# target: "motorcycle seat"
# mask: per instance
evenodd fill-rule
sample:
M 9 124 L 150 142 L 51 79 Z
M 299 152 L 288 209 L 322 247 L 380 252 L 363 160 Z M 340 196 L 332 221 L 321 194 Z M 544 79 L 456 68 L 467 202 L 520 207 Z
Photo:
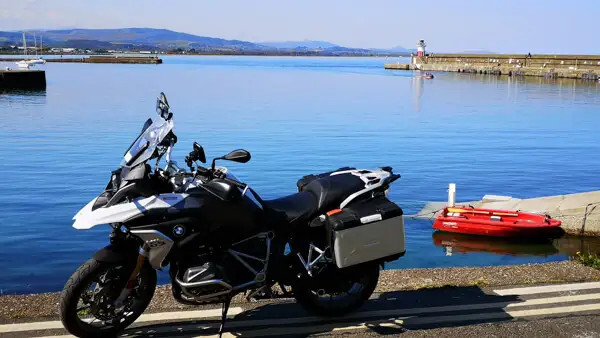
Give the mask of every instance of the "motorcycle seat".
M 349 173 L 341 174 L 321 177 L 313 180 L 301 188 L 301 192 L 309 192 L 317 197 L 317 208 L 322 214 L 336 208 L 347 198 L 354 193 L 359 191 L 365 188 L 365 183 L 358 177 Z
M 340 175 L 327 176 L 315 179 L 301 188 L 300 192 L 280 198 L 272 200 L 263 201 L 264 205 L 271 215 L 271 219 L 278 217 L 279 221 L 285 219 L 289 223 L 309 222 L 311 218 L 334 209 L 338 208 L 342 201 L 357 191 L 364 189 L 365 183 L 359 178 L 351 174 L 338 174 Z
M 313 215 L 318 211 L 318 201 L 314 194 L 307 192 L 300 192 L 287 196 L 272 200 L 263 201 L 263 204 L 266 208 L 271 213 L 271 217 L 277 218 L 281 220 L 284 219 L 289 223 L 308 222 Z

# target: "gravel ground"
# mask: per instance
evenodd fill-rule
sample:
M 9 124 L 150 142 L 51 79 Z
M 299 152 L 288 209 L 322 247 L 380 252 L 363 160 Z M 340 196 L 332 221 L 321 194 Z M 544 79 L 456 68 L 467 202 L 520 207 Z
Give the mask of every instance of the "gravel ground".
M 600 272 L 593 268 L 585 266 L 573 261 L 562 261 L 540 264 L 533 264 L 486 267 L 417 269 L 394 270 L 384 271 L 378 285 L 377 292 L 386 292 L 399 290 L 414 289 L 448 286 L 496 286 L 526 284 L 555 283 L 600 280 Z
M 539 319 L 534 321 L 518 320 L 496 323 L 491 323 L 445 327 L 425 330 L 377 330 L 355 331 L 339 333 L 328 333 L 311 335 L 311 337 L 360 338 L 388 336 L 389 337 L 416 338 L 427 338 L 431 337 L 442 338 L 454 338 L 458 337 L 465 338 L 479 338 L 483 337 L 496 338 L 521 338 L 525 337 L 554 338 L 600 338 L 600 316 L 593 315 L 589 316 L 555 318 Z
M 470 268 L 450 268 L 387 270 L 382 272 L 376 292 L 385 292 L 449 286 L 496 286 L 526 284 L 574 282 L 600 280 L 600 271 L 593 269 L 572 261 L 563 261 L 541 264 L 518 265 Z M 12 295 L 0 296 L 0 322 L 10 322 L 28 319 L 56 319 L 58 305 L 59 293 L 45 293 L 28 295 Z M 173 311 L 195 308 L 177 303 L 173 298 L 169 286 L 158 286 L 152 302 L 146 312 Z M 244 301 L 242 296 L 237 296 L 233 302 Z

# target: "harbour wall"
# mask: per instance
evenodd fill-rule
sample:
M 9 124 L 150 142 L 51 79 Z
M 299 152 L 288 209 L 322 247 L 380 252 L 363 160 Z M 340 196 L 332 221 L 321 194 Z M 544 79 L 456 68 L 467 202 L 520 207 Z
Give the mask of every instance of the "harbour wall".
M 412 56 L 410 64 L 385 64 L 386 69 L 434 71 L 472 73 L 515 76 L 534 76 L 550 78 L 570 78 L 596 81 L 600 80 L 600 55 L 545 55 L 497 54 L 429 54 L 425 56 Z
M 132 57 L 110 56 L 90 56 L 88 57 L 78 57 L 56 58 L 57 57 L 49 58 L 45 58 L 45 62 L 72 63 L 93 63 L 98 64 L 98 63 L 121 64 L 162 64 L 163 60 L 157 57 Z M 2 58 L 0 62 L 15 62 L 19 60 L 15 58 Z

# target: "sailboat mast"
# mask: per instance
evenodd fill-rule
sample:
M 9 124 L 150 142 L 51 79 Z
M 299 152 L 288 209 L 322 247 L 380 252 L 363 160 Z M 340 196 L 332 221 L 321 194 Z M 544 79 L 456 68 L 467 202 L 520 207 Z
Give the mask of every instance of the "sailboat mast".
M 23 40 L 24 54 L 25 58 L 27 55 L 27 50 L 26 41 L 25 32 L 23 32 Z
M 34 42 L 35 54 L 37 58 L 37 45 L 35 32 L 33 34 L 34 38 Z

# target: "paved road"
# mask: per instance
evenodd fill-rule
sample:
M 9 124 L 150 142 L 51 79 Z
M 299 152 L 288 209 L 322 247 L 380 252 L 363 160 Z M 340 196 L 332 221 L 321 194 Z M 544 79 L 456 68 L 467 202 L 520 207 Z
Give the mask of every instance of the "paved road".
M 342 318 L 328 319 L 308 316 L 297 305 L 284 302 L 265 304 L 247 303 L 234 305 L 230 312 L 232 318 L 227 323 L 227 333 L 222 337 L 279 337 L 283 336 L 312 337 L 373 337 L 385 335 L 398 335 L 404 337 L 579 337 L 600 337 L 600 282 L 539 286 L 528 286 L 504 288 L 461 287 L 376 294 L 359 312 Z M 144 315 L 123 335 L 129 337 L 217 337 L 219 309 L 205 309 L 197 311 L 173 312 Z M 0 325 L 0 337 L 69 337 L 57 321 Z

